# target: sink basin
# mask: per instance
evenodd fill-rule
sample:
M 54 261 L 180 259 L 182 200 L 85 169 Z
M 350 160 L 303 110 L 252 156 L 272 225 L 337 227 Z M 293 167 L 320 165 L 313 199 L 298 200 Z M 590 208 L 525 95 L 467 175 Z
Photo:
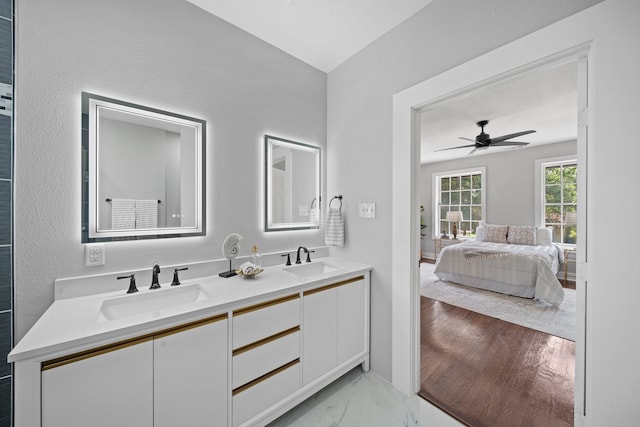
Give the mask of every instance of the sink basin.
M 100 310 L 100 314 L 108 321 L 124 318 L 145 313 L 156 313 L 162 310 L 209 299 L 208 296 L 198 284 L 155 290 L 145 291 L 145 292 L 108 299 L 102 302 Z
M 313 262 L 309 263 L 305 263 L 288 266 L 282 268 L 289 273 L 296 275 L 303 278 L 308 277 L 319 275 L 331 272 L 338 270 L 338 268 L 323 262 Z

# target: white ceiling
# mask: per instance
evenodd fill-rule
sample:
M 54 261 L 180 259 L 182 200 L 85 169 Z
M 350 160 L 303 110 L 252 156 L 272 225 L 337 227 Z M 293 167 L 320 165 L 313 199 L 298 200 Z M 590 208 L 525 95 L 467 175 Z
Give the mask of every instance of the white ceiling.
M 187 0 L 197 6 L 273 45 L 299 59 L 325 72 L 330 72 L 351 56 L 429 4 L 433 0 Z
M 471 143 L 457 137 L 473 138 L 481 132 L 475 123 L 481 120 L 490 120 L 484 131 L 493 137 L 531 129 L 537 132 L 512 140 L 530 142 L 524 149 L 537 145 L 572 140 L 577 138 L 577 73 L 575 64 L 571 63 L 532 71 L 440 102 L 424 109 L 421 115 L 421 163 L 430 163 L 468 156 L 472 148 L 434 152 L 437 150 Z M 429 4 L 433 0 L 186 0 L 223 19 L 322 71 L 329 72 L 360 50 Z M 521 148 L 495 147 L 476 151 L 474 156 Z
M 421 113 L 421 163 L 430 163 L 458 158 L 467 156 L 473 148 L 465 148 L 436 152 L 434 150 L 474 143 L 458 138 L 463 137 L 473 139 L 481 132 L 475 123 L 481 120 L 489 120 L 489 124 L 485 127 L 485 132 L 494 137 L 526 130 L 537 130 L 535 133 L 516 138 L 510 141 L 521 141 L 530 143 L 525 149 L 538 145 L 577 139 L 577 68 L 575 63 L 568 63 L 549 68 L 538 69 L 513 78 L 448 99 L 428 107 Z M 513 149 L 513 147 L 495 147 L 476 151 L 473 156 L 488 154 Z

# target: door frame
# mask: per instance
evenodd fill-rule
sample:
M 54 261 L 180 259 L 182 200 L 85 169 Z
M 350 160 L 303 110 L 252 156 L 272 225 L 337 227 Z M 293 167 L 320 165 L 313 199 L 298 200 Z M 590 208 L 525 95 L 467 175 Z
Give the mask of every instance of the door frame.
M 395 94 L 393 98 L 393 172 L 392 281 L 392 384 L 408 395 L 416 394 L 420 386 L 420 369 L 419 276 L 418 263 L 420 239 L 419 234 L 418 175 L 420 167 L 419 126 L 418 114 L 424 106 L 536 68 L 568 60 L 577 61 L 584 74 L 579 80 L 578 162 L 581 166 L 578 197 L 581 202 L 578 219 L 578 232 L 581 237 L 577 246 L 576 280 L 577 296 L 575 407 L 576 421 L 586 413 L 588 373 L 586 369 L 586 284 L 588 280 L 587 251 L 592 224 L 587 216 L 588 201 L 593 199 L 588 173 L 593 161 L 587 154 L 593 151 L 594 139 L 589 125 L 593 105 L 587 106 L 587 100 L 593 100 L 593 77 L 594 62 L 593 47 L 594 42 L 587 24 L 588 19 L 580 19 L 584 12 L 540 30 Z

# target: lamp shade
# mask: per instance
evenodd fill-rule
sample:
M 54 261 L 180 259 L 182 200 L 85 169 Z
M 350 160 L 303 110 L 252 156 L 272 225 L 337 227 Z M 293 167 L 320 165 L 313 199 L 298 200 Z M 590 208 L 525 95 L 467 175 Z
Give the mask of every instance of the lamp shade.
M 449 222 L 459 222 L 463 221 L 463 213 L 460 211 L 448 211 L 446 217 L 446 221 Z
M 564 224 L 567 225 L 573 225 L 577 224 L 577 212 L 567 212 L 565 213 Z

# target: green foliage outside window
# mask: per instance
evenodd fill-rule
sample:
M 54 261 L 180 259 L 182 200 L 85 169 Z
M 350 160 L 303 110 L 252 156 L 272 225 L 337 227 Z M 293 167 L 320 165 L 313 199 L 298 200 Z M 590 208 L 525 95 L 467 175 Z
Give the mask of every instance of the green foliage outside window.
M 565 224 L 565 220 L 567 212 L 576 212 L 577 206 L 577 164 L 573 162 L 571 163 L 564 163 L 545 167 L 544 172 L 544 198 L 545 204 L 544 208 L 545 226 L 553 228 L 553 241 L 560 243 L 570 243 L 575 244 L 577 239 L 576 224 Z

